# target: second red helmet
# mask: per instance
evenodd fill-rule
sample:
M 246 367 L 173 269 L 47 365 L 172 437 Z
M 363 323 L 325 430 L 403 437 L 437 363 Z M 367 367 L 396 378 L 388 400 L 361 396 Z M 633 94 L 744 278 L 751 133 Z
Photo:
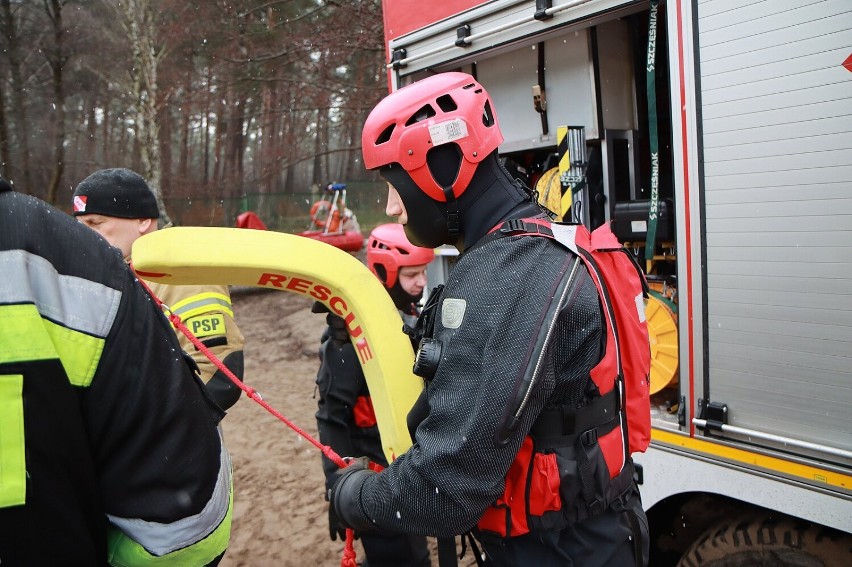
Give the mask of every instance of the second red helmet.
M 397 280 L 400 268 L 407 266 L 417 266 L 429 264 L 434 258 L 434 253 L 432 249 L 415 246 L 408 241 L 402 225 L 393 223 L 377 226 L 371 233 L 367 242 L 367 266 L 382 282 L 387 289 L 393 287 Z

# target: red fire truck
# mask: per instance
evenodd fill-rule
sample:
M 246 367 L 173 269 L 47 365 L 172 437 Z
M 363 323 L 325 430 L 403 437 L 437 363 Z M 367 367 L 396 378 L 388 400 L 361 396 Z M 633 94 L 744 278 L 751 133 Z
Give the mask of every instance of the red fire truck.
M 458 70 L 473 74 L 491 94 L 505 139 L 500 156 L 507 168 L 537 190 L 541 201 L 563 218 L 596 226 L 606 222 L 645 265 L 653 290 L 647 306 L 652 341 L 653 442 L 647 453 L 635 456 L 652 533 L 652 565 L 852 565 L 852 119 L 852 4 L 846 0 L 445 0 L 438 2 L 383 0 L 390 90 L 436 72 Z

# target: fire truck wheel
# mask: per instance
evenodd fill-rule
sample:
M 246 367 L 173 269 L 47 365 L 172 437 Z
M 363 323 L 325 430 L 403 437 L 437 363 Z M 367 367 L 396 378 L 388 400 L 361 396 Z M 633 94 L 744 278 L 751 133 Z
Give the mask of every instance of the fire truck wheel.
M 677 567 L 826 567 L 852 564 L 852 537 L 847 534 L 818 525 L 783 517 L 763 516 L 756 518 L 743 518 L 726 520 L 708 530 L 696 540 L 680 560 Z

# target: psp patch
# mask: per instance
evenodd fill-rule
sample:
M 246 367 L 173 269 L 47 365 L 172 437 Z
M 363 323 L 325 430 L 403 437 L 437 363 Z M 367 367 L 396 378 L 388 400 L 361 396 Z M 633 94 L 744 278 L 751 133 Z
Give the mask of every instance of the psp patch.
M 198 316 L 188 319 L 185 323 L 194 336 L 201 338 L 226 334 L 225 318 L 223 314 L 211 314 L 209 315 Z

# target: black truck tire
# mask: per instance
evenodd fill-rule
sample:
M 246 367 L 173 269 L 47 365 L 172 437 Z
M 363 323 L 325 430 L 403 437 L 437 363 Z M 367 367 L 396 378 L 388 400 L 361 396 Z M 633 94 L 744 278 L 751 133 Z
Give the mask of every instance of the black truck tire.
M 784 517 L 762 516 L 748 518 L 728 519 L 706 531 L 693 543 L 680 560 L 677 567 L 839 567 L 852 565 L 852 536 L 818 525 Z

